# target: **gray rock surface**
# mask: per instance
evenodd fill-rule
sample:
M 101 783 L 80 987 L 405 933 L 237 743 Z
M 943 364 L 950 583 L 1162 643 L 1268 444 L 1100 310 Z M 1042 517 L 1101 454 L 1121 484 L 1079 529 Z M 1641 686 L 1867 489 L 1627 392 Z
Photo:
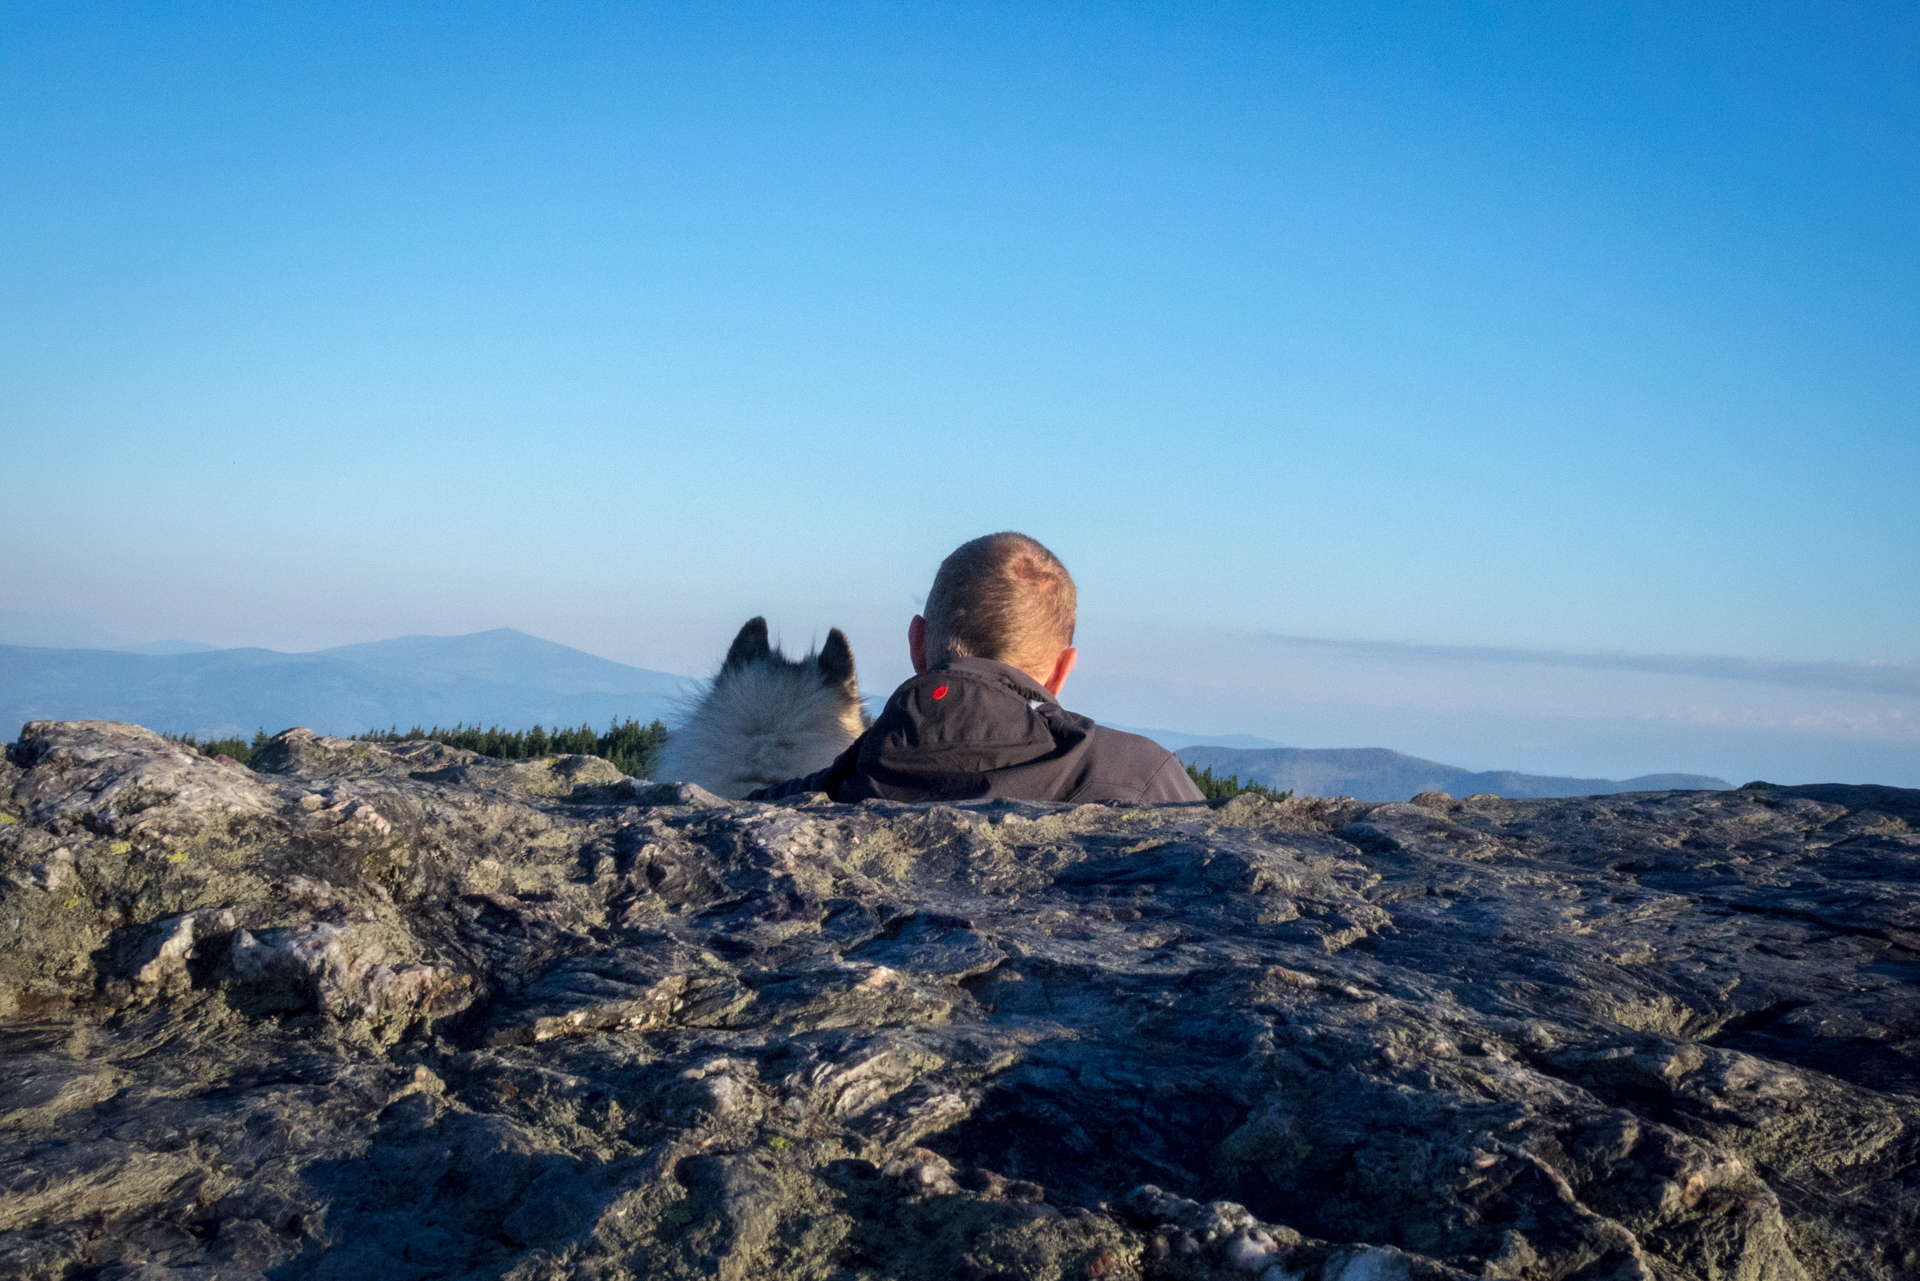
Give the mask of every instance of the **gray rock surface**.
M 0 774 L 0 1275 L 30 1277 L 1262 1278 L 1266 1281 L 1390 1281 L 1418 1277 L 1743 1279 L 1919 1276 L 1920 793 L 1862 786 L 1657 793 L 1557 801 L 1421 796 L 1412 804 L 1238 799 L 1222 807 L 754 805 L 620 777 L 584 757 L 505 765 L 428 743 L 380 747 L 288 731 L 254 772 L 123 724 L 29 724 Z

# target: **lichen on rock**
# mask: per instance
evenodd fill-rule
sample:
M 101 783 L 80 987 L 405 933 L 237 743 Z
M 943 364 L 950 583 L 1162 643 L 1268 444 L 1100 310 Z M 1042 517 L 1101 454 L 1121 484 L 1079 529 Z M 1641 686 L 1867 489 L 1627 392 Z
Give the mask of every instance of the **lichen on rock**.
M 751 804 L 620 776 L 590 757 L 503 764 L 435 744 L 371 744 L 288 731 L 243 769 L 125 724 L 31 723 L 0 769 L 0 1020 L 0 1275 L 986 1278 L 1514 1279 L 1908 1277 L 1919 1273 L 1920 793 L 1865 787 L 1767 788 L 1522 801 L 1423 794 L 1412 805 L 1239 797 L 1219 807 Z

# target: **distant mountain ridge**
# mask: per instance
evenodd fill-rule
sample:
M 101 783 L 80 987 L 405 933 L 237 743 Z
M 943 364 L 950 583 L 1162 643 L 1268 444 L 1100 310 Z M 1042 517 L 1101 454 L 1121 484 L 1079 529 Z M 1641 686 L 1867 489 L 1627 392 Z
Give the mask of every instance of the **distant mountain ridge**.
M 411 636 L 300 654 L 252 648 L 161 654 L 0 646 L 0 731 L 10 735 L 25 721 L 41 719 L 103 719 L 128 721 L 166 732 L 219 736 L 302 725 L 322 733 L 349 734 L 395 725 L 500 724 L 507 727 L 601 725 L 627 716 L 644 721 L 672 715 L 692 683 L 688 678 L 624 665 L 509 629 L 451 637 Z
M 688 678 L 626 665 L 507 628 L 449 637 L 412 635 L 382 641 L 352 644 L 315 652 L 319 655 L 397 675 L 416 676 L 424 672 L 498 684 L 526 686 L 563 694 L 661 694 L 678 697 L 688 683 Z
M 1724 790 L 1732 786 L 1723 779 L 1684 773 L 1651 774 L 1623 780 L 1532 775 L 1508 770 L 1474 772 L 1381 748 L 1335 749 L 1274 748 L 1248 749 L 1220 746 L 1194 745 L 1172 749 L 1183 762 L 1304 796 L 1348 795 L 1365 801 L 1405 801 L 1422 792 L 1440 791 L 1459 797 L 1483 792 L 1511 798 L 1562 797 L 1667 790 Z
M 1142 728 L 1103 721 L 1099 722 L 1111 728 L 1147 737 L 1170 751 L 1178 752 L 1185 748 L 1198 746 L 1239 748 L 1243 749 L 1278 748 L 1284 745 L 1273 740 L 1245 734 L 1202 735 L 1166 730 Z
M 11 737 L 27 720 L 124 720 L 166 732 L 218 737 L 304 726 L 322 733 L 351 734 L 392 726 L 478 724 L 512 728 L 606 726 L 617 719 L 673 720 L 695 684 L 690 678 L 634 667 L 505 628 L 459 636 L 408 636 L 299 654 L 257 648 L 197 649 L 185 641 L 156 642 L 145 652 L 0 646 L 0 736 Z M 1149 729 L 1146 733 L 1190 762 L 1302 795 L 1353 795 L 1365 800 L 1404 800 L 1421 791 L 1486 792 L 1517 798 L 1728 786 L 1720 779 L 1684 774 L 1650 775 L 1624 781 L 1549 777 L 1506 771 L 1473 772 L 1384 749 L 1300 749 L 1245 735 L 1201 736 Z

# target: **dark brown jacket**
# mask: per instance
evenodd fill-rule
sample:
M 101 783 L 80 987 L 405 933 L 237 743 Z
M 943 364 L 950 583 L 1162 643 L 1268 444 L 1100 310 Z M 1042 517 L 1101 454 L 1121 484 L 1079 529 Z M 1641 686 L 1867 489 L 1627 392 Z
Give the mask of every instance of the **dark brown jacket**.
M 1011 799 L 1051 801 L 1198 802 L 1204 798 L 1173 754 L 1144 737 L 1103 727 L 1066 710 L 1019 669 L 991 660 L 968 658 L 947 662 L 900 685 L 874 723 L 830 765 L 817 773 L 756 791 L 748 799 L 773 800 L 810 792 L 826 792 L 834 801 L 849 802 L 872 798 L 906 802 Z

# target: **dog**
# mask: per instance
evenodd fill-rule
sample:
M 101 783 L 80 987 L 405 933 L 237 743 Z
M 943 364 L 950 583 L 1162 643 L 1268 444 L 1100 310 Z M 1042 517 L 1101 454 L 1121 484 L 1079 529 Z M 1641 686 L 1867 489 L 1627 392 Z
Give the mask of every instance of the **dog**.
M 720 670 L 696 697 L 683 723 L 669 733 L 657 771 L 664 780 L 694 783 L 722 797 L 741 799 L 753 790 L 817 771 L 832 762 L 870 723 L 860 696 L 851 646 L 840 629 L 830 629 L 824 647 L 796 661 L 770 646 L 765 619 L 757 616 L 741 627 Z

